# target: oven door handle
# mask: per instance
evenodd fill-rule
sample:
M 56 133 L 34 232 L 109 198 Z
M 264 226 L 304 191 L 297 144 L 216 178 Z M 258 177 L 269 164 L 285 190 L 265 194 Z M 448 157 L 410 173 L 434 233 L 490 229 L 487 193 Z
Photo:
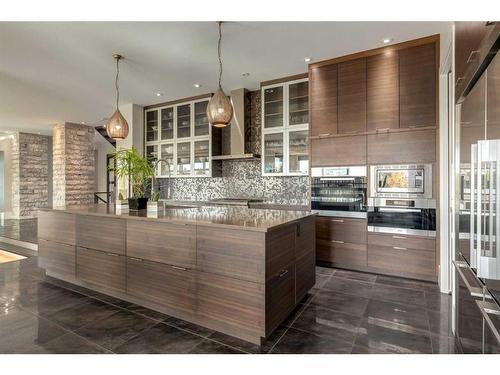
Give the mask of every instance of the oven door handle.
M 421 212 L 421 209 L 403 208 L 394 208 L 380 207 L 377 209 L 381 212 L 400 212 L 398 213 L 405 212 Z

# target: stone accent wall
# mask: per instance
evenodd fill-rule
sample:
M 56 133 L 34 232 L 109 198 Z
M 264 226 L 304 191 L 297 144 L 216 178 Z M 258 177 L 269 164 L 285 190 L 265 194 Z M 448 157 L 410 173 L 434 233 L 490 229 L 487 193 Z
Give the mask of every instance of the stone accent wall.
M 49 204 L 49 175 L 48 171 L 49 167 L 48 163 L 49 145 L 49 137 L 35 134 L 23 133 L 19 132 L 14 135 L 12 143 L 12 210 L 14 218 L 29 218 L 36 217 L 38 208 L 46 208 Z
M 91 204 L 95 201 L 93 196 L 95 185 L 95 167 L 94 144 L 95 130 L 91 127 L 79 124 L 69 123 L 55 125 L 53 129 L 53 203 L 54 207 L 65 206 L 72 206 L 86 204 Z

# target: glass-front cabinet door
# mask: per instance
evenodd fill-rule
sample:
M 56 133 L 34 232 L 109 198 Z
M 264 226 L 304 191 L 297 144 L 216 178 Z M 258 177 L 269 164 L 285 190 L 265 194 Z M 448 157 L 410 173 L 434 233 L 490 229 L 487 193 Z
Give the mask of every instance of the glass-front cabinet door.
M 263 102 L 264 124 L 264 128 L 276 128 L 284 126 L 284 86 L 278 86 L 274 87 L 267 88 L 263 90 Z
M 200 102 L 196 102 L 194 105 L 194 137 L 200 136 L 209 135 L 209 123 L 206 111 L 207 107 L 208 101 L 204 101 Z
M 308 150 L 309 130 L 302 130 L 300 131 L 290 131 L 288 139 L 288 170 L 289 174 L 294 174 L 307 175 L 309 168 L 308 154 Z
M 191 174 L 191 142 L 183 142 L 177 144 L 177 175 L 182 176 L 186 176 Z
M 153 141 L 157 141 L 158 139 L 158 110 L 154 110 L 152 111 L 146 112 L 146 127 L 145 125 L 146 133 L 146 141 L 148 142 Z
M 163 161 L 158 164 L 160 169 L 159 174 L 162 176 L 172 176 L 174 173 L 174 143 L 167 143 L 165 144 L 161 144 L 161 152 L 160 157 Z M 165 163 L 168 162 L 168 166 L 167 163 Z
M 146 148 L 146 158 L 150 163 L 154 163 L 157 159 L 158 161 L 158 146 L 156 145 L 147 145 Z
M 283 133 L 278 133 L 264 134 L 263 142 L 264 152 L 264 163 L 263 172 L 271 174 L 282 174 L 284 165 L 284 144 Z
M 175 108 L 172 107 L 168 108 L 161 109 L 161 140 L 172 140 L 174 137 L 174 109 Z
M 177 138 L 187 138 L 191 136 L 191 104 L 181 105 L 177 106 Z
M 208 140 L 201 141 L 194 141 L 194 174 L 197 176 L 206 176 L 210 175 L 210 168 L 209 149 L 210 149 Z
M 308 82 L 306 81 L 290 84 L 288 87 L 288 111 L 289 117 L 288 122 L 290 126 L 303 125 L 309 123 L 309 111 Z

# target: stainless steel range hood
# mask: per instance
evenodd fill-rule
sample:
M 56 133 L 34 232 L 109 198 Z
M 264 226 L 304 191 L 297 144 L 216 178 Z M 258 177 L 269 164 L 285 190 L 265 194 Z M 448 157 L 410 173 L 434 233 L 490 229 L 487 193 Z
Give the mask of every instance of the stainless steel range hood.
M 245 139 L 251 137 L 250 120 L 250 116 L 248 92 L 245 88 L 231 91 L 230 96 L 234 111 L 233 118 L 229 127 L 222 129 L 222 137 L 226 137 L 226 144 L 229 140 L 229 147 L 225 147 L 224 152 L 220 155 L 212 156 L 212 160 L 227 160 L 250 159 L 260 158 L 260 155 L 251 152 L 251 143 L 250 139 Z

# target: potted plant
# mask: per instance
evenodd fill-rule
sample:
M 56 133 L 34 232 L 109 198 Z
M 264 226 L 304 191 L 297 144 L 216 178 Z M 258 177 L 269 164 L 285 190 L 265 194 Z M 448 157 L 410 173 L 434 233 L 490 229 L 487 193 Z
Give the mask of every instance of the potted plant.
M 134 146 L 129 149 L 119 149 L 114 152 L 112 156 L 115 158 L 114 166 L 109 169 L 116 174 L 118 178 L 128 177 L 132 195 L 128 197 L 129 209 L 136 210 L 146 209 L 148 198 L 146 194 L 148 183 L 154 174 L 154 169 L 147 159 L 143 158 Z

